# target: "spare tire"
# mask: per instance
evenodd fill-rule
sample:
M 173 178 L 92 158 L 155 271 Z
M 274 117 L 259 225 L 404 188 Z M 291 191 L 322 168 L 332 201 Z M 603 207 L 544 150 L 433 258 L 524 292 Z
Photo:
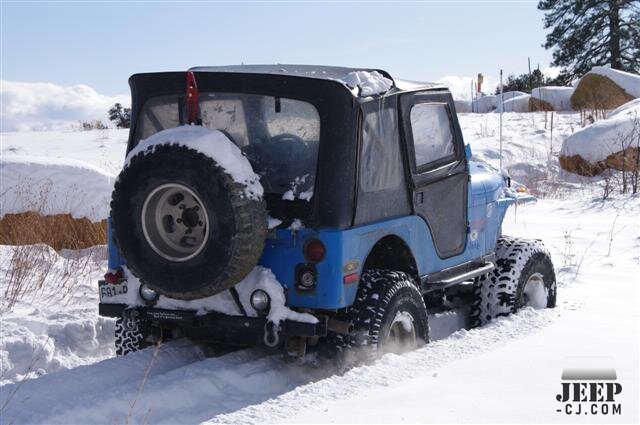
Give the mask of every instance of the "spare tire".
M 244 184 L 236 182 L 215 160 L 187 146 L 175 144 L 163 144 L 135 154 L 129 161 L 116 182 L 112 196 L 111 209 L 115 239 L 128 268 L 138 278 L 161 294 L 175 299 L 192 300 L 213 295 L 230 288 L 242 280 L 256 265 L 262 253 L 267 231 L 264 200 L 247 196 Z

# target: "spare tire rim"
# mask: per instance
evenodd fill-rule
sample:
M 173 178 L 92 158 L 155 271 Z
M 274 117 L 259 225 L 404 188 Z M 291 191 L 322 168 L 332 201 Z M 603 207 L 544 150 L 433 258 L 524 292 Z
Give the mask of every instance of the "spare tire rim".
M 532 307 L 535 309 L 543 309 L 547 307 L 548 290 L 545 285 L 543 276 L 540 272 L 535 272 L 528 277 L 523 290 L 522 299 L 522 305 Z
M 413 315 L 406 311 L 398 311 L 389 329 L 389 331 L 384 343 L 383 352 L 399 354 L 409 351 L 417 347 L 417 338 Z
M 199 254 L 205 246 L 209 236 L 209 217 L 201 199 L 193 190 L 181 184 L 175 183 L 169 183 L 157 187 L 147 195 L 142 210 L 142 227 L 146 241 L 158 255 L 173 262 L 182 262 L 190 260 Z

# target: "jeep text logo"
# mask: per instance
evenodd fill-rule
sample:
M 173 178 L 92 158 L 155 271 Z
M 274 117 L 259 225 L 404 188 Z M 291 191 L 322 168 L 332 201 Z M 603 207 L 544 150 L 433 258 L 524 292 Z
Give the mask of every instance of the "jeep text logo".
M 622 385 L 616 382 L 617 376 L 613 364 L 613 359 L 609 357 L 566 357 L 565 364 L 562 376 L 562 381 L 571 381 L 561 383 L 562 389 L 560 393 L 556 395 L 556 400 L 563 404 L 563 408 L 558 408 L 556 412 L 563 412 L 568 415 L 595 415 L 599 414 L 604 415 L 621 415 L 621 403 L 616 403 L 615 397 L 622 392 Z

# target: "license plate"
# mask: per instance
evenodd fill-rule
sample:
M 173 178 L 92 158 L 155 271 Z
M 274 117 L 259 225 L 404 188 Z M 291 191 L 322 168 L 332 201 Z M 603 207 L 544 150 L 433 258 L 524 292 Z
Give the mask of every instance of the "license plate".
M 110 284 L 103 281 L 99 282 L 99 291 L 100 301 L 108 300 L 119 295 L 123 295 L 127 293 L 128 289 L 126 279 L 116 284 Z

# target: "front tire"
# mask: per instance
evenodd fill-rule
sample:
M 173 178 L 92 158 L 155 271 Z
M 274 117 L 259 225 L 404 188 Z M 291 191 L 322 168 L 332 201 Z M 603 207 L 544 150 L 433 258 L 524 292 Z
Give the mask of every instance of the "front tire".
M 429 332 L 427 310 L 421 293 L 412 278 L 403 272 L 373 269 L 363 273 L 355 303 L 347 309 L 346 317 L 354 324 L 354 330 L 350 335 L 339 337 L 339 348 L 342 352 L 342 361 L 348 365 L 364 361 L 370 361 L 390 352 L 398 354 L 418 348 L 429 341 Z
M 544 246 L 541 241 L 509 237 L 502 237 L 497 240 L 496 250 L 497 262 L 494 270 L 478 279 L 474 286 L 474 299 L 471 311 L 471 322 L 473 326 L 483 326 L 495 318 L 513 314 L 523 307 L 528 306 L 538 309 L 545 308 L 554 308 L 556 304 L 556 281 L 554 269 L 549 253 Z

